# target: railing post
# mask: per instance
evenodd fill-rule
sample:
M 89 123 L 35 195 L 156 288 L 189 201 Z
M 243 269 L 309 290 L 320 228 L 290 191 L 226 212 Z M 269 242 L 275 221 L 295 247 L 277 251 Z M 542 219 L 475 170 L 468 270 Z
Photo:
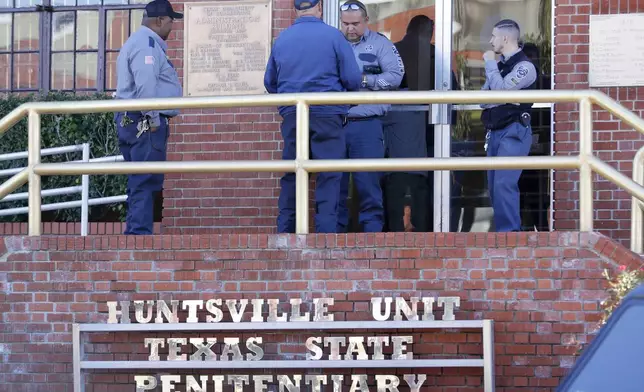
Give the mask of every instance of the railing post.
M 309 227 L 309 213 L 308 209 L 309 189 L 309 179 L 308 172 L 300 166 L 301 164 L 309 159 L 309 107 L 307 103 L 303 101 L 298 101 L 296 108 L 296 183 L 296 234 L 307 234 Z
M 34 172 L 34 166 L 40 164 L 41 156 L 41 119 L 40 114 L 31 108 L 28 115 L 28 168 L 29 172 L 28 193 L 28 230 L 29 236 L 41 236 L 41 204 L 42 200 L 41 193 L 41 176 Z
M 631 236 L 631 250 L 635 253 L 640 254 L 644 253 L 644 235 L 643 231 L 644 221 L 644 213 L 642 205 L 644 205 L 636 197 L 632 197 L 632 201 Z M 644 147 L 640 148 L 635 157 L 633 163 L 633 180 L 640 185 L 644 186 Z
M 89 191 L 89 175 L 82 175 L 81 182 L 82 189 L 81 192 L 81 236 L 88 236 L 88 219 L 89 211 L 88 213 Z M 82 146 L 82 162 L 88 163 L 90 159 L 90 147 L 89 143 L 84 143 Z
M 593 206 L 592 170 L 588 159 L 593 156 L 592 118 L 592 103 L 589 97 L 585 97 L 580 100 L 579 105 L 579 120 L 580 128 L 579 139 L 580 150 L 579 157 L 580 161 L 579 174 L 579 201 L 580 231 L 585 232 L 593 231 L 593 221 L 594 217 Z

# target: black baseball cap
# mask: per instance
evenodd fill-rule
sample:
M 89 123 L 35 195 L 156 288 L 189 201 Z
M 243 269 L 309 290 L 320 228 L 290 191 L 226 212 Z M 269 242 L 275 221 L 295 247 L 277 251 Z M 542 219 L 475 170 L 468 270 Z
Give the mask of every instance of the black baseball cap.
M 170 17 L 173 19 L 183 19 L 183 14 L 174 11 L 172 6 L 168 0 L 154 0 L 149 3 L 145 6 L 145 11 L 148 17 L 163 17 L 165 16 Z

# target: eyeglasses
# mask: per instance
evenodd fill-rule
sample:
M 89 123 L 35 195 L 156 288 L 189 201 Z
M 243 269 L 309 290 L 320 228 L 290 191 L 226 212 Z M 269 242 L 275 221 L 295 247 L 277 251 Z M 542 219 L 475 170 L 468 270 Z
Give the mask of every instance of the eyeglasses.
M 355 11 L 360 10 L 365 10 L 366 12 L 365 8 L 360 5 L 356 3 L 354 3 L 346 4 L 346 3 L 341 6 L 341 11 L 346 11 L 350 9 Z

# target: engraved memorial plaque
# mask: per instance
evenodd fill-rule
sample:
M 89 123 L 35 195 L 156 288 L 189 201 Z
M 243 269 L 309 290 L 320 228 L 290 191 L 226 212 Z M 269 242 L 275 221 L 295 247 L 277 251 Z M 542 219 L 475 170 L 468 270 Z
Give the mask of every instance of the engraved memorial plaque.
M 264 74 L 271 47 L 272 28 L 271 23 L 272 13 L 271 0 L 221 1 L 198 3 L 186 3 L 184 7 L 185 16 L 184 29 L 184 90 L 186 96 L 238 95 L 265 94 L 263 82 Z

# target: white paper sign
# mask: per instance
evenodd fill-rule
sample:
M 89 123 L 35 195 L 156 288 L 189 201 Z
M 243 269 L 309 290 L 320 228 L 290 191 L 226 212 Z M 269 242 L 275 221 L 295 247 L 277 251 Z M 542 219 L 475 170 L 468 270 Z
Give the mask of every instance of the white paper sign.
M 589 67 L 589 83 L 591 87 L 611 87 L 644 86 L 644 13 L 632 14 L 590 15 L 590 24 Z

